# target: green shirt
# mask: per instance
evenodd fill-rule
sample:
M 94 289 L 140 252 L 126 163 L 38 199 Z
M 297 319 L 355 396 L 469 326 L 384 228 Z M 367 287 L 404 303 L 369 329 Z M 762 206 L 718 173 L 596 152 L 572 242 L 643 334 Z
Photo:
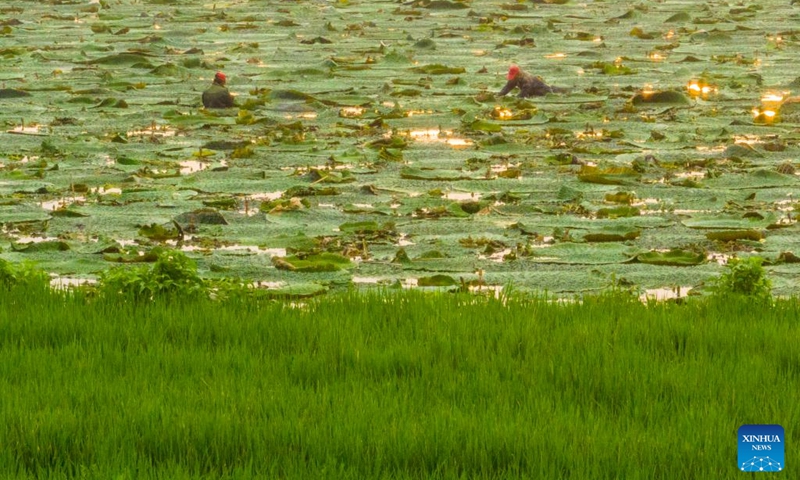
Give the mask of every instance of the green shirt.
M 226 87 L 216 84 L 214 84 L 202 93 L 202 98 L 203 104 L 205 108 L 229 108 L 234 106 L 234 99 Z

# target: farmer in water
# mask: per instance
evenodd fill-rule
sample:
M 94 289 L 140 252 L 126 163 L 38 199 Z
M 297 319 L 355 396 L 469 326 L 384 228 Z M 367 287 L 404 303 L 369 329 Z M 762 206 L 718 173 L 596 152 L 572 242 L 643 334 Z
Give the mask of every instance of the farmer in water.
M 532 96 L 543 96 L 549 93 L 563 93 L 567 91 L 566 89 L 550 86 L 545 83 L 541 77 L 530 74 L 523 71 L 516 65 L 511 65 L 507 75 L 507 83 L 499 93 L 498 96 L 504 96 L 514 89 L 518 87 L 520 91 L 518 95 L 519 98 L 524 98 Z
M 203 104 L 205 108 L 229 108 L 234 106 L 234 99 L 233 97 L 225 86 L 226 80 L 226 76 L 221 72 L 217 72 L 214 77 L 212 85 L 202 93 L 202 98 Z

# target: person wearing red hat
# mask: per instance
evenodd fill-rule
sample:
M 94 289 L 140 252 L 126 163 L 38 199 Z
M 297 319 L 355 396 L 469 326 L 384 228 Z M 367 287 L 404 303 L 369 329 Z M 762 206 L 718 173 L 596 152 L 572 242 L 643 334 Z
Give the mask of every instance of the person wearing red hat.
M 541 77 L 532 75 L 521 70 L 519 66 L 515 65 L 511 65 L 507 75 L 507 83 L 497 95 L 503 96 L 509 93 L 515 88 L 519 88 L 518 98 L 524 98 L 534 96 L 543 96 L 549 93 L 563 93 L 568 90 L 558 87 L 553 87 L 546 84 Z
M 234 99 L 233 97 L 225 86 L 226 82 L 226 76 L 221 72 L 217 72 L 215 75 L 211 86 L 203 92 L 202 97 L 203 104 L 205 108 L 229 108 L 234 106 Z

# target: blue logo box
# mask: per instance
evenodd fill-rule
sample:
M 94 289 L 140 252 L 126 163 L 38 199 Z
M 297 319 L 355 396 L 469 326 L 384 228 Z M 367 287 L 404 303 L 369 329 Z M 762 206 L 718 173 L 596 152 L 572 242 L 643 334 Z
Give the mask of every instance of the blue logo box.
M 785 433 L 783 427 L 779 425 L 742 425 L 738 430 L 738 470 L 746 472 L 779 472 L 785 470 Z

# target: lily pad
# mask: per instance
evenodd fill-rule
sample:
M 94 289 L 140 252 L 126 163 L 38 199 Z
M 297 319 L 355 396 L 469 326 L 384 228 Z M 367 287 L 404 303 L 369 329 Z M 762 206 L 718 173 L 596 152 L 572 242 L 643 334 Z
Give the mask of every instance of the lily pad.
M 621 226 L 615 226 L 605 227 L 599 230 L 587 233 L 583 236 L 583 240 L 587 242 L 619 242 L 623 241 L 634 240 L 640 236 L 641 230 L 633 227 Z
M 360 234 L 367 233 L 372 233 L 380 230 L 380 227 L 377 222 L 371 221 L 367 221 L 363 222 L 354 222 L 341 224 L 338 229 L 343 232 Z
M 636 207 L 626 206 L 617 206 L 619 207 L 607 208 L 601 208 L 596 211 L 596 216 L 599 218 L 615 218 L 637 216 L 641 214 L 640 209 Z
M 52 217 L 40 208 L 26 208 L 14 204 L 8 205 L 0 206 L 0 224 L 10 224 L 30 222 L 42 222 L 50 219 Z
M 762 231 L 750 229 L 752 230 L 736 230 L 714 231 L 706 233 L 706 237 L 710 240 L 714 240 L 726 242 L 741 240 L 745 240 L 760 241 L 765 237 Z
M 23 90 L 8 88 L 0 88 L 0 99 L 20 98 L 32 96 L 29 92 Z
M 744 230 L 766 228 L 777 221 L 776 215 L 772 212 L 765 212 L 762 214 L 755 215 L 741 214 L 694 214 L 691 218 L 683 220 L 682 224 L 690 228 L 701 229 L 729 229 Z
M 427 8 L 433 10 L 456 10 L 469 8 L 469 4 L 462 0 L 419 0 L 414 4 L 421 8 Z
M 645 104 L 657 104 L 662 105 L 666 104 L 681 105 L 688 105 L 692 103 L 686 95 L 681 92 L 675 91 L 659 91 L 657 92 L 638 92 L 631 100 L 634 105 L 639 106 Z
M 419 168 L 405 167 L 401 170 L 400 176 L 405 179 L 424 180 L 447 181 L 467 180 L 472 178 L 472 176 L 464 172 L 447 170 L 424 170 Z
M 640 174 L 631 168 L 625 167 L 621 167 L 601 168 L 589 166 L 582 166 L 578 176 L 579 180 L 583 182 L 610 185 L 628 185 L 636 183 L 640 177 Z
M 668 18 L 663 22 L 668 23 L 685 23 L 691 21 L 692 17 L 688 13 L 684 12 L 679 12 L 674 14 Z
M 333 183 L 337 184 L 354 182 L 356 178 L 352 173 L 346 170 L 339 172 L 324 170 L 312 169 L 308 176 L 313 182 L 320 183 Z
M 105 261 L 117 263 L 152 263 L 158 260 L 159 255 L 164 251 L 162 247 L 156 247 L 148 251 L 140 253 L 138 252 L 134 252 L 104 253 L 103 258 Z
M 163 225 L 154 223 L 149 225 L 144 225 L 140 227 L 138 233 L 143 236 L 156 241 L 162 241 L 178 239 L 181 235 L 181 231 L 172 225 Z
M 34 253 L 58 251 L 66 251 L 70 250 L 69 244 L 63 241 L 51 240 L 39 242 L 18 243 L 12 242 L 11 247 L 13 251 L 27 253 Z
M 93 65 L 113 65 L 118 66 L 122 65 L 127 66 L 136 66 L 140 68 L 153 68 L 149 57 L 138 53 L 120 53 L 102 57 L 96 59 L 88 60 L 82 63 Z
M 348 258 L 338 254 L 332 253 L 320 253 L 322 254 L 311 255 L 301 258 L 293 255 L 282 258 L 276 256 L 271 258 L 273 265 L 278 269 L 299 272 L 329 272 L 341 270 L 352 267 L 352 263 Z
M 534 255 L 528 258 L 532 261 L 539 263 L 580 264 L 593 265 L 622 263 L 628 261 L 635 255 L 631 255 L 629 246 L 619 243 L 570 243 L 559 243 L 547 248 L 534 249 Z
M 476 119 L 469 124 L 469 128 L 475 131 L 490 132 L 498 132 L 502 131 L 502 126 L 498 124 L 486 121 L 487 120 Z
M 259 297 L 282 299 L 292 299 L 307 298 L 323 294 L 328 291 L 328 287 L 315 283 L 294 283 L 274 288 L 256 290 L 255 294 Z
M 455 279 L 448 275 L 435 275 L 427 277 L 422 277 L 418 278 L 417 283 L 418 287 L 445 287 L 457 285 L 459 284 Z
M 51 215 L 55 217 L 80 218 L 78 217 L 88 217 L 89 215 L 73 208 L 59 208 L 61 209 L 56 209 L 51 212 Z
M 639 262 L 647 264 L 669 266 L 685 266 L 698 265 L 704 262 L 706 258 L 705 253 L 699 253 L 677 249 L 674 249 L 667 252 L 659 252 L 653 251 L 645 253 L 639 254 L 636 258 Z
M 219 225 L 228 225 L 228 223 L 224 216 L 215 209 L 211 208 L 204 208 L 196 210 L 190 212 L 186 212 L 176 217 L 175 220 L 180 223 L 187 224 L 196 224 Z
M 419 67 L 416 67 L 412 69 L 415 73 L 419 73 L 431 75 L 456 74 L 461 74 L 466 72 L 466 69 L 463 67 L 449 67 L 444 65 L 438 64 L 432 64 Z

